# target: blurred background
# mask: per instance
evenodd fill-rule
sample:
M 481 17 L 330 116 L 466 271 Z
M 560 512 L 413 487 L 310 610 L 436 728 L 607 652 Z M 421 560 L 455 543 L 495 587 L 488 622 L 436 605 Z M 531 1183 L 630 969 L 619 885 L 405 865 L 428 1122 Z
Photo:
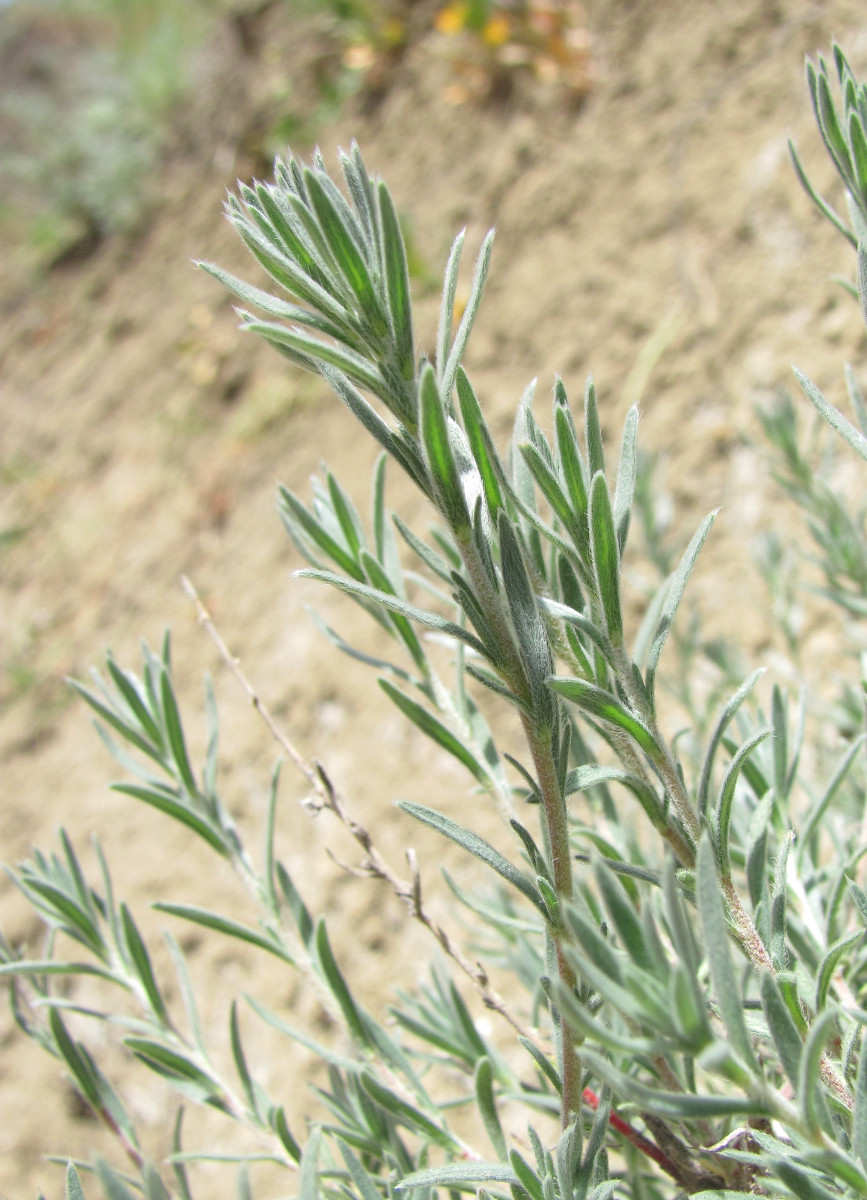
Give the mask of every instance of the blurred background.
M 843 363 L 864 364 L 864 333 L 857 307 L 831 276 L 852 274 L 851 253 L 800 191 L 787 154 L 791 135 L 814 182 L 839 207 L 843 201 L 812 122 L 802 63 L 838 38 L 857 73 L 867 69 L 867 17 L 855 0 L 567 0 L 7 0 L 0 13 L 0 857 L 11 862 L 54 847 L 62 823 L 92 870 L 97 832 L 115 869 L 118 892 L 157 944 L 160 926 L 146 906 L 157 898 L 221 907 L 236 884 L 180 831 L 106 789 L 117 773 L 64 680 L 84 676 L 110 645 L 121 665 L 137 669 L 139 637 L 155 646 L 169 625 L 194 749 L 201 753 L 201 671 L 212 669 L 224 722 L 223 792 L 251 837 L 260 829 L 275 748 L 197 625 L 177 580 L 190 574 L 252 680 L 306 752 L 321 757 L 396 866 L 409 843 L 418 848 L 435 907 L 442 847 L 392 812 L 399 796 L 467 814 L 468 781 L 405 728 L 362 666 L 341 657 L 318 633 L 303 608 L 312 603 L 343 636 L 376 651 L 376 634 L 349 605 L 289 576 L 300 564 L 273 511 L 277 480 L 309 497 L 308 477 L 324 459 L 363 507 L 374 455 L 326 389 L 238 331 L 230 300 L 190 262 L 206 258 L 261 284 L 256 268 L 221 216 L 221 200 L 238 179 L 267 178 L 274 153 L 310 154 L 317 143 L 332 166 L 337 147 L 359 139 L 369 170 L 389 180 L 410 252 L 420 349 L 433 345 L 441 273 L 455 232 L 466 225 L 470 256 L 491 224 L 498 227 L 494 266 L 467 364 L 502 444 L 523 387 L 537 375 L 543 424 L 555 371 L 577 403 L 592 371 L 609 439 L 632 401 L 642 401 L 641 439 L 655 482 L 631 571 L 634 624 L 655 581 L 708 509 L 725 506 L 693 583 L 698 683 L 708 696 L 754 666 L 769 662 L 777 681 L 828 689 L 855 670 L 840 647 L 859 643 L 855 627 L 788 588 L 782 549 L 800 529 L 775 487 L 756 409 L 792 392 L 793 361 L 845 409 Z M 338 831 L 298 809 L 304 786 L 286 774 L 280 849 L 313 908 L 326 913 L 345 968 L 375 1007 L 385 1008 L 396 979 L 411 987 L 419 942 L 398 905 L 326 861 L 324 847 L 354 862 Z M 111 1148 L 47 1058 L 23 1040 L 5 1009 L 0 1010 L 0 1197 L 60 1197 L 63 1171 L 43 1157 Z M 315 999 L 269 964 L 188 938 L 184 945 L 204 993 L 203 1012 L 219 1051 L 226 1046 L 228 997 L 243 986 L 302 1023 L 318 1017 Z M 305 1055 L 269 1056 L 265 1031 L 251 1027 L 244 1040 L 297 1122 L 316 1112 Z M 160 1156 L 170 1144 L 170 1096 L 119 1054 L 110 1065 Z M 37 932 L 10 884 L 0 878 L 0 922 L 13 944 L 28 944 Z M 391 504 L 424 522 L 422 504 L 391 480 Z M 231 1195 L 234 1187 L 205 1172 L 201 1195 Z M 480 809 L 471 823 L 496 840 L 495 815 Z M 787 636 L 772 635 L 768 613 L 785 611 Z M 845 488 L 855 468 L 843 458 L 836 479 Z M 674 663 L 668 688 L 683 690 Z

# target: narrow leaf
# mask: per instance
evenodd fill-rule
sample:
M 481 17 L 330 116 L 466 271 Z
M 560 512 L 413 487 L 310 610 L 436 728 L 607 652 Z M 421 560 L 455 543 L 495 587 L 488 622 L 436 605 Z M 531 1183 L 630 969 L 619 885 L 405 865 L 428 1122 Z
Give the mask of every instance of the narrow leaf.
M 406 1176 L 395 1185 L 396 1190 L 407 1190 L 418 1187 L 429 1188 L 438 1187 L 461 1188 L 476 1184 L 499 1182 L 515 1185 L 519 1182 L 511 1165 L 501 1162 L 459 1161 L 417 1171 Z
M 401 801 L 398 806 L 404 811 L 456 843 L 478 858 L 518 890 L 546 917 L 546 911 L 542 899 L 530 879 L 486 841 L 439 812 L 407 801 Z
M 832 946 L 828 950 L 823 958 L 818 971 L 814 1006 L 817 1013 L 821 1013 L 825 1005 L 830 987 L 839 962 L 844 956 L 847 950 L 862 938 L 864 934 L 863 930 L 857 930 L 840 939 Z
M 221 831 L 213 825 L 211 821 L 192 810 L 190 806 L 169 793 L 133 784 L 116 783 L 111 785 L 111 790 L 133 797 L 163 812 L 191 829 L 221 855 L 229 858 L 231 850 Z
M 723 781 L 715 815 L 714 827 L 715 849 L 722 874 L 725 878 L 730 875 L 730 853 L 729 842 L 731 815 L 737 783 L 744 761 L 773 731 L 768 727 L 755 733 L 744 742 L 730 764 Z
M 765 672 L 766 668 L 761 668 L 751 674 L 730 698 L 725 705 L 717 720 L 707 746 L 702 764 L 697 796 L 699 814 L 705 814 L 708 805 L 710 781 L 716 752 L 729 723 L 755 685 Z
M 623 641 L 623 629 L 619 582 L 620 570 L 619 547 L 607 484 L 603 472 L 597 472 L 592 479 L 590 494 L 590 529 L 593 564 L 598 592 L 602 605 L 608 635 L 613 645 L 619 648 Z
M 696 888 L 697 901 L 707 961 L 711 975 L 717 1007 L 733 1048 L 747 1067 L 756 1070 L 757 1064 L 753 1048 L 743 1016 L 743 1007 L 732 960 L 726 923 L 721 901 L 720 888 L 713 848 L 708 837 L 703 835 L 699 845 L 697 859 Z
M 328 583 L 351 595 L 375 601 L 387 609 L 413 620 L 422 625 L 461 640 L 487 658 L 487 653 L 484 646 L 472 633 L 434 613 L 418 608 L 393 595 L 340 576 L 328 571 L 313 569 L 306 569 L 296 572 L 298 578 L 309 578 Z
M 677 569 L 674 573 L 648 657 L 647 670 L 648 690 L 652 691 L 653 681 L 663 649 L 690 576 L 692 572 L 701 549 L 719 510 L 716 509 L 705 517 L 686 550 Z
M 613 516 L 619 550 L 622 556 L 627 538 L 634 496 L 637 473 L 637 437 L 639 414 L 638 405 L 633 405 L 628 411 L 623 430 L 613 506 Z
M 619 727 L 629 734 L 653 762 L 661 761 L 661 752 L 647 728 L 635 717 L 628 713 L 615 696 L 581 679 L 551 675 L 547 684 L 559 694 L 570 700 L 589 715 Z
M 796 377 L 804 393 L 822 416 L 836 431 L 863 459 L 867 459 L 867 437 L 860 433 L 837 408 L 828 402 L 816 386 L 804 375 L 797 368 L 793 368 Z
M 428 737 L 463 764 L 483 787 L 490 786 L 491 778 L 483 763 L 435 716 L 426 708 L 409 697 L 384 678 L 380 678 L 378 682 L 381 688 L 407 718 Z
M 761 997 L 765 1017 L 784 1070 L 794 1089 L 798 1086 L 801 1058 L 803 1047 L 800 1035 L 774 977 L 766 973 L 761 978 Z
M 193 905 L 165 902 L 156 902 L 151 906 L 156 910 L 172 915 L 238 940 L 243 941 L 262 949 L 291 964 L 293 960 L 284 947 L 267 934 L 263 934 L 248 926 L 221 915 Z
M 401 1098 L 396 1092 L 383 1084 L 366 1070 L 360 1077 L 362 1087 L 369 1097 L 402 1124 L 422 1137 L 450 1152 L 455 1152 L 456 1144 L 451 1134 L 433 1121 L 417 1108 Z
M 189 795 L 193 797 L 199 793 L 187 753 L 181 720 L 168 670 L 163 670 L 160 681 L 162 716 L 168 740 L 179 775 Z
M 121 902 L 120 914 L 124 938 L 127 950 L 148 1002 L 153 1012 L 162 1023 L 168 1023 L 168 1014 L 156 980 L 146 946 L 126 904 Z
M 409 381 L 414 379 L 414 341 L 410 295 L 409 273 L 403 236 L 390 193 L 384 183 L 380 182 L 377 193 L 378 197 L 385 268 L 385 277 L 390 314 L 395 341 L 397 365 L 403 379 Z
M 491 230 L 484 240 L 476 263 L 470 295 L 449 353 L 447 361 L 441 376 L 442 395 L 446 401 L 450 401 L 457 370 L 463 359 L 471 330 L 479 309 L 489 268 L 495 231 Z
M 505 1159 L 507 1154 L 506 1143 L 496 1106 L 493 1085 L 493 1074 L 490 1061 L 486 1056 L 479 1059 L 476 1065 L 474 1077 L 476 1100 L 485 1128 L 494 1150 L 500 1159 Z
M 471 523 L 460 479 L 460 474 L 448 433 L 447 417 L 443 401 L 446 394 L 440 392 L 433 369 L 428 364 L 423 368 L 420 383 L 421 419 L 421 437 L 430 478 L 438 501 L 438 505 L 451 530 L 459 537 L 468 537 Z

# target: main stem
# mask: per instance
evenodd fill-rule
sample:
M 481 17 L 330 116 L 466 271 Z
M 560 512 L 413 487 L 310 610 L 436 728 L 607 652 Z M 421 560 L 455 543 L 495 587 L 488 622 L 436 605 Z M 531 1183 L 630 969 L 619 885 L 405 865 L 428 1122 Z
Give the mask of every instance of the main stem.
M 522 714 L 522 723 L 534 766 L 541 796 L 547 840 L 551 856 L 555 891 L 561 905 L 571 900 L 573 893 L 571 855 L 566 807 L 560 788 L 553 749 L 552 730 L 535 719 L 531 712 Z M 463 561 L 481 605 L 497 637 L 508 677 L 507 681 L 518 695 L 528 695 L 525 669 L 515 643 L 510 619 L 504 608 L 502 598 L 492 586 L 471 539 L 460 539 Z M 581 1076 L 580 1063 L 568 1030 L 561 1022 L 562 1070 L 561 1120 L 563 1129 L 568 1126 L 574 1113 L 579 1111 L 581 1100 Z M 571 991 L 577 984 L 576 976 L 563 952 L 561 927 L 551 930 L 555 948 L 559 979 Z
M 551 856 L 555 890 L 561 905 L 571 900 L 573 893 L 571 854 L 566 807 L 561 792 L 554 757 L 551 730 L 541 730 L 529 717 L 523 717 L 522 721 L 533 761 L 539 786 L 549 848 Z M 568 1029 L 561 1020 L 562 1073 L 561 1124 L 565 1130 L 575 1113 L 579 1110 L 582 1090 L 580 1061 Z M 573 991 L 577 982 L 575 974 L 562 949 L 562 927 L 552 931 L 559 977 L 564 986 Z

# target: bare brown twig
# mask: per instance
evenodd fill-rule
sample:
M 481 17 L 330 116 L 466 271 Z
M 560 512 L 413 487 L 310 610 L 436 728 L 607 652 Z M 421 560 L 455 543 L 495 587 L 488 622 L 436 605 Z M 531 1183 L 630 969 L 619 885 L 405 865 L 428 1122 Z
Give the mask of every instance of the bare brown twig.
M 182 576 L 182 586 L 195 605 L 199 622 L 211 638 L 225 664 L 247 694 L 253 706 L 262 718 L 273 738 L 309 783 L 316 798 L 311 805 L 315 809 L 330 811 L 341 822 L 364 851 L 365 856 L 359 868 L 353 869 L 339 863 L 342 869 L 386 882 L 410 913 L 435 939 L 443 951 L 471 981 L 485 1006 L 505 1019 L 519 1035 L 532 1041 L 530 1034 L 511 1013 L 502 997 L 493 989 L 483 968 L 466 957 L 443 927 L 434 921 L 423 905 L 420 874 L 414 852 L 407 850 L 410 873 L 409 881 L 401 878 L 379 853 L 369 832 L 351 814 L 343 798 L 330 779 L 321 763 L 305 758 L 280 728 L 244 673 L 237 658 L 232 655 L 191 581 Z

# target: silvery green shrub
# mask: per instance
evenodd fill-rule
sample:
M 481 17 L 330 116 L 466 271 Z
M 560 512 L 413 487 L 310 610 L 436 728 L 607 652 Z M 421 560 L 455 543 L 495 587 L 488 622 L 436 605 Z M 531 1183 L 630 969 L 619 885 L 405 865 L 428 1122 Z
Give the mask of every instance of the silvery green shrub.
M 190 904 L 156 903 L 166 916 L 250 945 L 313 977 L 345 1030 L 337 1050 L 252 998 L 230 1003 L 231 1078 L 215 1065 L 201 1030 L 181 948 L 167 932 L 183 1004 L 169 1004 L 132 911 L 116 895 L 105 860 L 98 880 L 86 880 L 70 838 L 14 869 L 13 877 L 46 926 L 46 949 L 36 957 L 3 944 L 3 967 L 18 1025 L 57 1058 L 85 1103 L 115 1132 L 129 1175 L 101 1160 L 67 1168 L 67 1196 L 82 1196 L 80 1169 L 95 1172 L 106 1197 L 192 1197 L 195 1159 L 221 1158 L 213 1147 L 183 1148 L 177 1119 L 174 1155 L 162 1166 L 145 1162 L 133 1120 L 90 1044 L 72 1032 L 71 1011 L 110 1021 L 84 998 L 91 975 L 135 999 L 138 1016 L 117 1022 L 126 1051 L 176 1087 L 184 1102 L 209 1105 L 251 1131 L 257 1150 L 286 1169 L 286 1192 L 310 1200 L 453 1196 L 547 1200 L 759 1195 L 818 1200 L 867 1195 L 867 1055 L 864 1051 L 867 896 L 855 880 L 863 854 L 865 732 L 852 732 L 824 778 L 809 778 L 802 766 L 803 714 L 776 685 L 766 712 L 755 698 L 760 669 L 735 685 L 702 735 L 666 739 L 657 676 L 690 575 L 715 520 L 708 514 L 649 603 L 636 638 L 625 630 L 621 565 L 636 502 L 638 411 L 629 411 L 616 452 L 603 446 L 595 387 L 588 381 L 578 416 L 561 380 L 555 381 L 550 439 L 536 420 L 532 388 L 520 399 L 510 446 L 498 451 L 463 360 L 484 292 L 493 236 L 481 245 L 467 307 L 457 320 L 454 303 L 464 235 L 458 235 L 446 267 L 435 357 L 417 355 L 406 254 L 393 200 L 354 147 L 341 157 L 344 191 L 322 161 L 276 160 L 274 183 L 242 186 L 227 216 L 271 280 L 268 291 L 202 264 L 239 298 L 242 323 L 296 365 L 319 374 L 380 448 L 369 527 L 332 473 L 315 482 L 310 502 L 281 487 L 279 513 L 311 577 L 356 602 L 392 641 L 391 657 L 374 660 L 322 625 L 341 650 L 369 662 L 400 713 L 466 769 L 468 787 L 490 798 L 512 830 L 512 852 L 504 856 L 473 829 L 429 807 L 403 802 L 401 820 L 425 824 L 476 860 L 478 886 L 454 888 L 454 902 L 483 930 L 488 956 L 511 980 L 505 997 L 493 991 L 486 971 L 426 914 L 417 877 L 395 876 L 321 767 L 300 762 L 320 802 L 342 818 L 365 850 L 367 872 L 386 881 L 434 936 L 441 964 L 396 1000 L 388 1021 L 363 1007 L 333 950 L 326 920 L 313 914 L 273 848 L 280 769 L 274 771 L 262 856 L 248 847 L 219 796 L 216 710 L 209 692 L 210 743 L 203 764 L 191 761 L 173 685 L 169 639 L 133 673 L 109 658 L 91 685 L 74 685 L 96 714 L 103 739 L 128 774 L 117 790 L 179 821 L 233 866 L 261 905 L 257 926 Z M 795 168 L 817 205 L 857 250 L 858 296 L 867 315 L 867 91 L 834 47 L 840 103 L 824 60 L 806 71 L 820 132 L 846 186 L 851 227 L 812 189 L 793 149 Z M 864 521 L 841 524 L 799 452 L 790 415 L 767 425 L 782 457 L 781 477 L 811 517 L 830 598 L 863 616 Z M 255 1019 L 274 1027 L 288 1057 L 299 1043 L 328 1065 L 305 1129 L 289 1128 L 280 1096 L 268 1094 L 244 1048 L 244 1026 Z M 867 458 L 866 408 L 852 371 L 847 372 L 858 428 L 798 372 L 802 392 L 857 454 Z M 386 507 L 386 470 L 401 471 L 428 499 L 433 523 L 421 534 Z M 487 692 L 505 701 L 524 742 L 520 759 L 503 754 L 484 717 Z M 490 1036 L 474 1024 L 465 996 L 475 991 L 499 1022 Z M 239 1195 L 252 1196 L 254 1178 L 240 1162 Z M 72 1002 L 56 988 L 65 976 L 80 977 Z M 476 1121 L 450 1119 L 455 1105 L 474 1109 Z

